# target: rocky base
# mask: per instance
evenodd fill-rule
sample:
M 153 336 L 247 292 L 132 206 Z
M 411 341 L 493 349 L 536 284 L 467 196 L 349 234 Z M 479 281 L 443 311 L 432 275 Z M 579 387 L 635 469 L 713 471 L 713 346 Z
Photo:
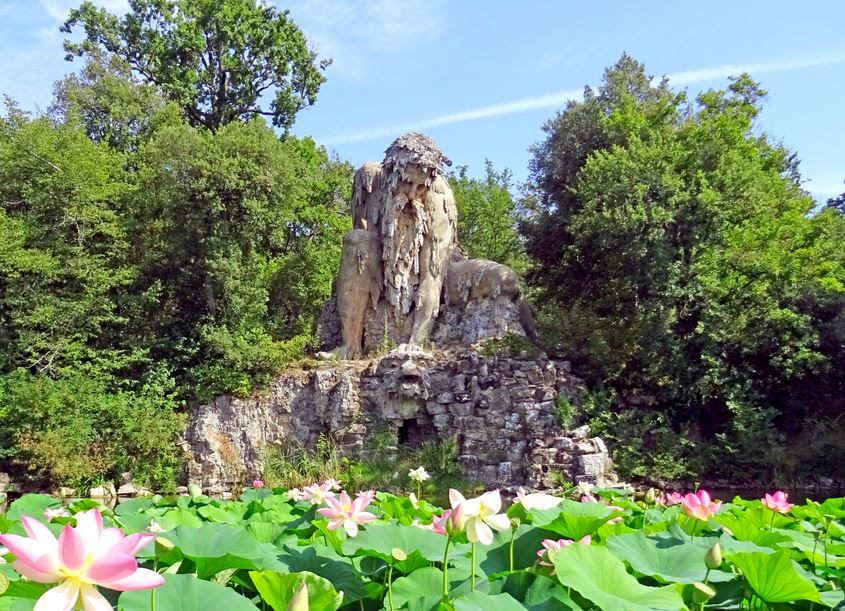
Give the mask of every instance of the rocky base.
M 494 338 L 500 338 L 510 335 L 526 336 L 519 304 L 507 295 L 474 299 L 462 306 L 443 303 L 432 329 L 430 340 L 435 349 L 448 350 L 458 350 Z M 384 310 L 384 303 L 380 303 L 374 314 L 368 317 L 363 334 L 363 346 L 366 352 L 378 352 L 401 343 L 411 328 L 394 328 L 381 322 L 387 320 L 387 314 Z M 320 325 L 321 331 L 320 342 L 321 350 L 329 351 L 343 344 L 336 297 L 333 293 L 321 312 Z
M 558 472 L 571 481 L 603 482 L 611 464 L 603 440 L 590 437 L 588 427 L 566 432 L 557 424 L 555 413 L 559 396 L 574 403 L 583 383 L 570 374 L 568 363 L 541 357 L 486 356 L 477 350 L 464 348 L 457 352 L 397 350 L 372 360 L 330 363 L 315 369 L 284 372 L 263 395 L 245 399 L 223 396 L 206 405 L 192 406 L 190 424 L 183 441 L 188 456 L 187 481 L 213 494 L 244 484 L 263 472 L 262 456 L 268 447 L 294 441 L 313 448 L 321 433 L 333 437 L 347 456 L 357 456 L 375 433 L 394 435 L 396 442 L 417 446 L 428 440 L 454 440 L 459 449 L 459 460 L 467 477 L 489 486 L 541 488 L 554 487 Z

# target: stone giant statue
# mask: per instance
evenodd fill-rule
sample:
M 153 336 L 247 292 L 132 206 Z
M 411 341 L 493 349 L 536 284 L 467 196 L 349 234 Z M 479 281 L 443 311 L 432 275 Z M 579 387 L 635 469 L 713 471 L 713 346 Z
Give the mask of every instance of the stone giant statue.
M 355 358 L 364 346 L 371 348 L 381 342 L 422 346 L 427 343 L 444 301 L 445 307 L 464 311 L 473 300 L 484 299 L 512 303 L 522 332 L 533 336 L 533 320 L 521 296 L 516 274 L 508 267 L 491 261 L 468 259 L 460 252 L 457 242 L 457 212 L 453 194 L 443 173 L 443 164 L 451 164 L 429 137 L 415 132 L 398 137 L 390 146 L 382 163 L 367 162 L 355 173 L 351 206 L 354 226 L 344 237 L 340 270 L 337 282 L 337 306 L 342 339 L 339 355 L 345 358 Z

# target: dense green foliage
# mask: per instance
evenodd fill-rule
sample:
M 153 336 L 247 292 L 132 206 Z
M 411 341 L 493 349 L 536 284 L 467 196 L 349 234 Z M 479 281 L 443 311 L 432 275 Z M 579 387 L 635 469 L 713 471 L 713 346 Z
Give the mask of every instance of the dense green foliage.
M 133 80 L 128 65 L 115 55 L 95 55 L 80 74 L 60 81 L 48 116 L 32 118 L 11 104 L 0 117 L 0 436 L 1 469 L 59 483 L 86 485 L 131 470 L 139 481 L 171 486 L 182 459 L 175 443 L 183 422 L 178 408 L 189 398 L 203 400 L 223 392 L 248 392 L 289 361 L 301 357 L 317 331 L 317 315 L 328 296 L 339 259 L 341 240 L 350 223 L 345 211 L 351 185 L 351 166 L 330 158 L 309 139 L 279 138 L 261 119 L 227 120 L 214 131 L 185 122 L 178 106 L 165 101 L 159 88 Z
M 128 13 L 121 19 L 87 0 L 73 10 L 61 30 L 69 34 L 78 26 L 86 35 L 81 42 L 65 41 L 66 59 L 105 52 L 118 57 L 138 75 L 156 86 L 167 98 L 178 104 L 191 124 L 215 131 L 223 125 L 261 115 L 271 117 L 273 125 L 288 129 L 293 123 L 297 112 L 315 102 L 318 90 L 325 79 L 321 73 L 329 61 L 317 62 L 315 53 L 309 50 L 304 35 L 287 16 L 260 0 L 132 0 Z M 268 108 L 262 105 L 264 95 L 273 98 Z
M 590 400 L 595 431 L 610 439 L 622 474 L 666 478 L 714 474 L 743 478 L 793 477 L 838 472 L 829 457 L 845 450 L 839 431 L 845 414 L 845 219 L 831 209 L 816 213 L 813 202 L 802 189 L 794 155 L 759 132 L 754 123 L 765 93 L 746 75 L 734 78 L 726 91 L 704 91 L 694 102 L 668 88 L 668 82 L 652 83 L 641 65 L 626 56 L 607 73 L 597 93 L 588 88 L 582 102 L 572 102 L 544 127 L 549 137 L 535 147 L 531 174 L 541 208 L 523 227 L 534 266 L 529 276 L 541 294 L 541 318 L 561 353 L 571 356 L 596 391 Z
M 508 265 L 521 272 L 527 265 L 523 244 L 517 229 L 519 218 L 519 210 L 511 191 L 511 176 L 509 171 L 496 172 L 491 162 L 487 159 L 485 168 L 486 176 L 481 180 L 468 177 L 467 166 L 460 167 L 457 173 L 450 176 L 450 185 L 454 193 L 459 220 L 458 231 L 459 244 L 469 257 L 487 259 Z
M 102 513 L 104 525 L 129 533 L 155 532 L 155 540 L 137 552 L 139 563 L 164 575 L 164 584 L 155 590 L 116 592 L 100 587 L 110 606 L 127 611 L 294 610 L 307 608 L 291 602 L 301 585 L 309 610 L 405 609 L 470 611 L 581 610 L 631 611 L 729 609 L 842 609 L 845 581 L 845 498 L 792 506 L 776 513 L 758 500 L 735 498 L 705 519 L 692 518 L 680 508 L 634 498 L 622 490 L 592 489 L 591 503 L 547 496 L 540 508 L 529 497 L 501 512 L 497 503 L 487 509 L 512 526 L 494 534 L 489 544 L 469 542 L 463 526 L 441 534 L 431 529 L 444 513 L 428 501 L 374 491 L 368 521 L 350 534 L 321 515 L 293 490 L 247 489 L 238 501 L 221 501 L 199 494 L 169 498 L 133 499 L 110 510 L 89 499 L 75 500 L 69 507 L 71 513 L 94 509 Z M 21 517 L 39 521 L 56 536 L 75 521 L 70 515 L 46 519 L 43 513 L 61 508 L 58 499 L 30 494 L 14 502 L 0 519 L 0 533 L 24 534 Z M 27 610 L 52 586 L 21 578 L 10 565 L 0 563 L 0 607 Z M 315 500 L 324 512 L 329 507 Z

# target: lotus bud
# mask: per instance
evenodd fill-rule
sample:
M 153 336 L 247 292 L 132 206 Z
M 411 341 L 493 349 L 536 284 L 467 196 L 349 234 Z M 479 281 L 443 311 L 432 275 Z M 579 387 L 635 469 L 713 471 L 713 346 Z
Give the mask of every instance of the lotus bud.
M 648 505 L 654 504 L 657 495 L 656 490 L 651 486 L 645 494 L 644 499 L 645 503 L 650 504 Z
M 514 517 L 510 519 L 510 524 L 511 528 L 514 532 L 518 529 L 521 524 L 521 520 L 517 517 Z
M 717 541 L 708 551 L 705 556 L 705 566 L 711 570 L 718 568 L 722 562 L 722 555 L 720 546 Z
M 304 582 L 299 588 L 286 606 L 286 611 L 309 611 L 308 594 L 306 585 Z
M 716 595 L 716 593 L 714 589 L 708 585 L 697 581 L 693 586 L 692 596 L 693 602 L 699 605 L 705 603 Z
M 465 524 L 463 513 L 463 503 L 459 503 L 453 510 L 446 523 L 445 528 L 449 536 L 462 532 Z

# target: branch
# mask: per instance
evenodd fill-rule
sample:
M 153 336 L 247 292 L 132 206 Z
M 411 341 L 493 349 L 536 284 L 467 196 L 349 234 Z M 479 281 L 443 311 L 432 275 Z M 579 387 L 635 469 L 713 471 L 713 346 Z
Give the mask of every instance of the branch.
M 64 170 L 47 159 L 30 150 L 26 150 L 26 152 L 49 166 L 60 173 L 64 174 Z

